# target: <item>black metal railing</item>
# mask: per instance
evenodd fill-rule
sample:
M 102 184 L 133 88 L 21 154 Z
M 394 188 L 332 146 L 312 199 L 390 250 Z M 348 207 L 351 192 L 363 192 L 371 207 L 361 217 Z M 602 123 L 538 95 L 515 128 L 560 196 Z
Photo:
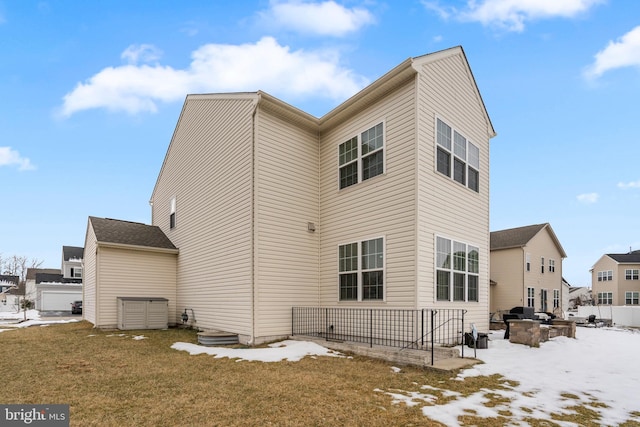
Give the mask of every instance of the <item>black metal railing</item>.
M 434 347 L 439 346 L 454 346 L 464 343 L 464 309 L 374 309 L 303 307 L 292 307 L 292 335 L 316 337 L 331 341 L 342 341 L 364 343 L 370 346 L 376 345 L 408 349 L 431 351 L 432 365 L 434 358 Z

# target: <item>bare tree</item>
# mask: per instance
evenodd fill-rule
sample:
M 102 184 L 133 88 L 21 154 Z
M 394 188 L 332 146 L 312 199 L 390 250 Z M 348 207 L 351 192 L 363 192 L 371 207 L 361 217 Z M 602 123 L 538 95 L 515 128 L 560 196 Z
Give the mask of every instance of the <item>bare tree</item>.
M 0 256 L 0 268 L 4 273 L 2 274 L 18 276 L 21 284 L 25 283 L 27 271 L 30 268 L 39 268 L 43 263 L 43 261 L 36 258 L 29 258 L 25 256 L 14 255 L 8 258 L 4 259 Z

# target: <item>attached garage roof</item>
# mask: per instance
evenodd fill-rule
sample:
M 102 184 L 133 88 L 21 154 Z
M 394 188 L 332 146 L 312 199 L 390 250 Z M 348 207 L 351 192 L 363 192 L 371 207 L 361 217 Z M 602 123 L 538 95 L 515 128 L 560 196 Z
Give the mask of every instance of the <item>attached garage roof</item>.
M 89 220 L 95 234 L 98 243 L 114 244 L 143 247 L 176 250 L 178 250 L 159 227 L 139 223 L 106 218 L 89 217 Z

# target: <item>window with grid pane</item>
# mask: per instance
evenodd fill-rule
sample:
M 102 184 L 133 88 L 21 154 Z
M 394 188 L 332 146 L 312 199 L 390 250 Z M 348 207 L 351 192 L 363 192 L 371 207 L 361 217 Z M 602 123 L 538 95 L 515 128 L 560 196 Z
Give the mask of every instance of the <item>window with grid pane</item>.
M 340 283 L 339 300 L 344 301 L 384 300 L 384 238 L 377 238 L 339 246 L 339 269 Z
M 631 291 L 627 291 L 626 293 L 625 291 L 625 304 L 628 305 L 638 305 L 640 302 L 640 292 Z
M 436 239 L 436 299 L 439 301 L 469 301 L 478 302 L 479 289 L 479 248 L 468 244 L 437 236 Z
M 379 123 L 356 136 L 343 143 L 339 147 L 340 189 L 345 188 L 384 173 L 384 127 L 383 123 Z
M 476 192 L 479 192 L 479 183 L 480 157 L 479 148 L 471 142 L 460 133 L 438 118 L 436 121 L 436 167 L 437 171 Z
M 640 270 L 636 269 L 625 269 L 625 280 L 638 280 L 639 278 L 639 274 Z

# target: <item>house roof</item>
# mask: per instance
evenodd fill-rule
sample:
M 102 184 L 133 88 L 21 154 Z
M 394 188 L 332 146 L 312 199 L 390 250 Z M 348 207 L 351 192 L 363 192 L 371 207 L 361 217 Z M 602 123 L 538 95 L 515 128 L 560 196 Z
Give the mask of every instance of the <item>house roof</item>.
M 64 261 L 68 261 L 71 259 L 83 259 L 84 248 L 82 247 L 67 246 L 63 246 L 63 259 Z
M 139 223 L 107 218 L 89 217 L 89 222 L 96 236 L 98 244 L 102 243 L 163 249 L 178 250 L 159 227 Z
M 567 256 L 549 223 L 545 223 L 543 224 L 537 224 L 514 228 L 496 231 L 490 233 L 490 250 L 497 250 L 517 248 L 526 246 L 530 240 L 542 230 L 547 229 L 552 239 L 556 245 L 563 259 Z
M 52 282 L 50 283 L 64 283 L 81 284 L 83 279 L 75 278 L 64 278 L 62 274 L 42 273 L 36 273 L 35 280 L 36 284 Z
M 33 268 L 27 268 L 26 280 L 35 280 L 38 273 L 59 274 L 61 274 L 61 269 Z
M 18 285 L 19 281 L 19 276 L 11 275 L 0 275 L 0 282 L 6 282 L 13 283 L 16 285 Z
M 608 254 L 606 255 L 613 259 L 619 263 L 633 263 L 635 264 L 640 263 L 640 250 L 636 250 L 625 254 Z

